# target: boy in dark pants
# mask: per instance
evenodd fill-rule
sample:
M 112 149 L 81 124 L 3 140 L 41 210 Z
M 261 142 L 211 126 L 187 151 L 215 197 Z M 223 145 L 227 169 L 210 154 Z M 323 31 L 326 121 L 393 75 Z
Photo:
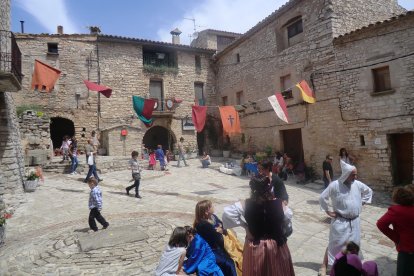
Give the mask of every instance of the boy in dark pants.
M 132 177 L 134 181 L 134 184 L 130 186 L 127 187 L 126 190 L 127 195 L 129 195 L 129 191 L 133 188 L 135 187 L 135 197 L 137 198 L 141 198 L 141 196 L 139 194 L 139 188 L 141 176 L 140 174 L 141 172 L 141 168 L 138 161 L 138 155 L 139 155 L 137 151 L 132 151 L 131 156 L 132 157 L 130 161 L 129 160 L 129 165 L 132 173 Z
M 94 231 L 98 231 L 98 228 L 96 224 L 95 219 L 103 226 L 103 229 L 106 229 L 109 225 L 109 224 L 101 214 L 100 212 L 102 209 L 102 194 L 101 190 L 97 185 L 97 180 L 92 177 L 88 179 L 88 184 L 91 190 L 89 198 L 89 207 L 90 211 L 89 218 L 89 224 L 90 228 Z

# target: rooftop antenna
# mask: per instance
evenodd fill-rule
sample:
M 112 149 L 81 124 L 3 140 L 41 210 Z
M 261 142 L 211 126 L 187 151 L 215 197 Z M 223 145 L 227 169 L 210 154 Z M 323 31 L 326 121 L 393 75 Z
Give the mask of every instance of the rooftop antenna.
M 193 32 L 194 30 L 193 34 L 190 34 L 188 35 L 190 39 L 190 43 L 191 45 L 192 38 L 197 39 L 198 35 L 198 33 L 196 29 L 197 25 L 196 27 L 196 20 L 193 16 L 192 18 L 185 18 L 183 19 L 190 20 L 193 22 Z

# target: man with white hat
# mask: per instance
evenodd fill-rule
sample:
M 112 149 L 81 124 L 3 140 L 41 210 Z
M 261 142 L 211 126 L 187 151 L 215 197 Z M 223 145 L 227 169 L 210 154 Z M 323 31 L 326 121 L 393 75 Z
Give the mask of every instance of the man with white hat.
M 326 271 L 327 264 L 332 265 L 335 259 L 335 255 L 341 251 L 347 242 L 351 241 L 360 245 L 360 215 L 362 210 L 362 206 L 366 203 L 371 203 L 373 192 L 367 185 L 357 180 L 357 168 L 342 161 L 341 162 L 342 175 L 338 180 L 331 182 L 328 186 L 322 193 L 319 200 L 321 208 L 332 218 L 330 227 L 329 242 L 327 251 L 319 274 L 323 276 Z M 332 205 L 332 211 L 328 208 L 329 199 L 331 199 Z

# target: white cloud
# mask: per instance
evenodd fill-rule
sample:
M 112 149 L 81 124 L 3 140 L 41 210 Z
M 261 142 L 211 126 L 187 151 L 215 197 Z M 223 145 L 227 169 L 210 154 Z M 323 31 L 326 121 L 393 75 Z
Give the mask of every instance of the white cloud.
M 164 28 L 158 30 L 157 32 L 158 36 L 161 41 L 171 42 L 171 38 L 170 31 L 177 27 L 182 31 L 181 38 L 181 44 L 189 44 L 190 40 L 189 36 L 194 32 L 194 26 L 192 21 L 184 18 L 194 18 L 195 20 L 197 32 L 206 29 L 214 29 L 231 32 L 244 33 L 273 12 L 286 2 L 288 0 L 278 0 L 274 1 L 264 0 L 206 0 L 186 13 L 181 20 L 174 22 L 168 29 Z
M 80 29 L 73 23 L 69 15 L 65 4 L 65 0 L 15 0 L 17 5 L 22 9 L 33 16 L 49 33 L 56 33 L 57 27 L 59 25 L 63 25 L 65 33 L 80 33 Z

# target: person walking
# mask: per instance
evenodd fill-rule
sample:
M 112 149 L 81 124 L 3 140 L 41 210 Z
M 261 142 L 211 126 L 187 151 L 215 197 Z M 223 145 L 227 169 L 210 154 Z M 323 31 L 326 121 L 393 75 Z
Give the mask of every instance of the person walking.
M 77 174 L 76 170 L 79 163 L 78 160 L 77 155 L 78 145 L 77 140 L 75 136 L 72 137 L 72 142 L 70 146 L 69 153 L 69 155 L 71 159 L 71 175 L 75 175 Z
M 96 152 L 94 151 L 93 142 L 90 138 L 88 141 L 88 143 L 85 148 L 87 158 L 87 162 L 89 166 L 89 169 L 86 177 L 84 181 L 86 183 L 87 183 L 89 178 L 93 175 L 97 181 L 103 181 L 103 179 L 98 176 L 96 169 L 96 156 L 95 158 Z
M 388 210 L 377 222 L 377 226 L 381 232 L 394 242 L 398 251 L 397 262 L 397 276 L 408 276 L 414 275 L 414 198 L 414 194 L 410 187 L 399 187 L 394 190 L 392 198 L 395 205 L 390 206 Z
M 166 168 L 165 156 L 162 147 L 162 145 L 158 145 L 156 150 L 155 153 L 156 160 L 158 160 L 160 164 L 160 167 L 161 171 L 164 171 Z
M 109 224 L 101 214 L 102 206 L 102 193 L 97 181 L 95 178 L 92 177 L 88 179 L 88 184 L 91 190 L 90 192 L 89 201 L 89 210 L 90 208 L 89 221 L 88 219 L 90 229 L 94 231 L 94 232 L 98 231 L 98 228 L 96 224 L 95 219 L 103 226 L 103 229 L 106 229 L 109 225 Z
M 326 275 L 327 266 L 334 263 L 335 257 L 350 240 L 360 246 L 360 215 L 362 211 L 362 206 L 366 203 L 371 203 L 373 192 L 367 185 L 357 180 L 357 168 L 340 160 L 341 164 L 342 174 L 339 179 L 330 183 L 320 196 L 319 200 L 321 208 L 332 218 L 331 221 L 328 247 L 325 254 L 321 268 L 318 275 Z M 329 200 L 331 200 L 333 210 L 329 209 Z
M 138 198 L 142 198 L 139 194 L 139 188 L 141 176 L 141 168 L 139 164 L 138 157 L 139 155 L 137 151 L 132 151 L 131 155 L 131 159 L 129 160 L 129 164 L 131 171 L 134 184 L 126 188 L 126 194 L 129 195 L 129 191 L 133 188 L 135 188 L 135 197 Z
M 186 162 L 184 154 L 185 154 L 183 145 L 184 139 L 185 138 L 181 137 L 179 142 L 177 143 L 178 149 L 179 158 L 178 159 L 177 167 L 180 167 L 180 162 L 182 158 L 183 161 L 185 166 L 188 166 L 187 162 Z
M 324 161 L 322 166 L 323 168 L 323 178 L 325 190 L 328 186 L 330 182 L 331 183 L 333 179 L 333 175 L 332 162 L 333 159 L 331 155 L 327 154 L 326 157 L 325 161 Z

